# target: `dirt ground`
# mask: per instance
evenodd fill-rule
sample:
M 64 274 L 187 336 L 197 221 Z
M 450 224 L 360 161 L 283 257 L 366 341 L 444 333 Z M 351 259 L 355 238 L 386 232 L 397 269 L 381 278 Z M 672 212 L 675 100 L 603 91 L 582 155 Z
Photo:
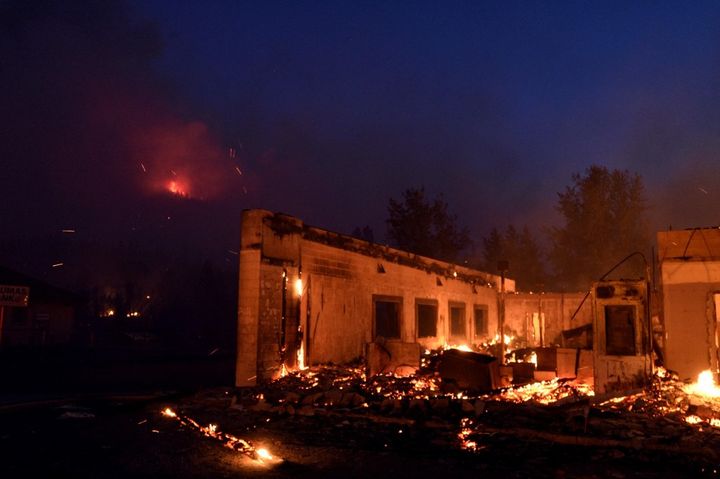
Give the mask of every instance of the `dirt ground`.
M 48 477 L 63 478 L 171 477 L 176 478 L 226 477 L 408 477 L 603 478 L 711 477 L 715 475 L 711 464 L 683 455 L 614 447 L 572 446 L 502 434 L 488 434 L 482 438 L 477 451 L 461 450 L 457 436 L 459 427 L 453 420 L 410 421 L 404 418 L 364 418 L 347 411 L 324 411 L 318 408 L 312 416 L 282 414 L 231 407 L 235 390 L 218 388 L 180 397 L 147 398 L 141 397 L 107 397 L 91 400 L 60 400 L 54 403 L 19 406 L 0 410 L 0 478 Z M 250 441 L 257 447 L 265 447 L 283 462 L 266 464 L 223 446 L 223 442 L 202 435 L 199 431 L 162 415 L 161 411 L 166 405 L 204 425 L 214 422 L 221 430 Z

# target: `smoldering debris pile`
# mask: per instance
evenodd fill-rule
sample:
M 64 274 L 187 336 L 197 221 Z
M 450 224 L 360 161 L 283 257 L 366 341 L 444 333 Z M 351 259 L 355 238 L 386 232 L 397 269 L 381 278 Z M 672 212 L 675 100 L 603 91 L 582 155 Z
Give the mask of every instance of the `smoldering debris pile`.
M 720 461 L 720 393 L 686 384 L 661 368 L 646 389 L 597 397 L 589 385 L 564 378 L 490 390 L 459 388 L 456 380 L 445 381 L 440 371 L 439 357 L 444 352 L 434 352 L 423 360 L 422 367 L 411 375 L 380 374 L 369 377 L 360 365 L 345 366 L 325 365 L 292 372 L 267 384 L 225 392 L 216 398 L 208 396 L 178 406 L 193 414 L 205 415 L 208 421 L 229 421 L 230 430 L 261 431 L 274 435 L 280 444 L 297 443 L 336 447 L 342 445 L 372 449 L 412 451 L 441 447 L 446 451 L 495 456 L 499 451 L 528 450 L 559 451 L 558 447 L 580 447 L 588 455 L 613 461 L 624 456 L 629 461 L 643 460 L 651 468 L 657 458 L 670 458 L 677 463 L 701 467 L 711 471 Z
M 433 358 L 415 374 L 403 378 L 390 374 L 368 377 L 361 367 L 324 366 L 291 373 L 269 384 L 242 392 L 233 407 L 278 416 L 336 416 L 379 422 L 396 421 L 411 424 L 444 424 L 457 430 L 457 446 L 467 450 L 481 450 L 499 436 L 511 436 L 527 440 L 624 450 L 631 449 L 702 456 L 707 460 L 720 460 L 720 399 L 688 393 L 688 385 L 661 369 L 648 388 L 613 397 L 596 398 L 590 386 L 572 381 L 557 379 L 485 392 L 457 389 L 457 383 L 444 383 Z

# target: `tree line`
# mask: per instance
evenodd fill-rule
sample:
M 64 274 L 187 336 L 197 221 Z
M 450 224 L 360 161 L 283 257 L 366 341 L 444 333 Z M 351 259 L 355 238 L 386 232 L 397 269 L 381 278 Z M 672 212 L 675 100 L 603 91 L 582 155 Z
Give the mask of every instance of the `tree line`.
M 650 248 L 650 237 L 647 217 L 648 205 L 641 175 L 625 170 L 611 169 L 593 164 L 582 173 L 573 173 L 571 183 L 562 191 L 557 193 L 556 209 L 560 214 L 562 224 L 546 227 L 540 232 L 531 232 L 527 226 L 508 225 L 503 229 L 494 228 L 479 242 L 473 241 L 467 227 L 460 225 L 457 216 L 452 213 L 442 194 L 430 198 L 423 187 L 405 189 L 399 199 L 390 199 L 388 204 L 387 237 L 393 246 L 421 255 L 463 264 L 492 273 L 498 273 L 498 263 L 506 260 L 509 264 L 508 276 L 516 280 L 517 289 L 523 291 L 537 291 L 550 290 L 560 291 L 585 290 L 618 262 L 630 254 L 638 251 L 646 255 Z M 645 264 L 629 263 L 618 270 L 623 277 L 643 277 Z M 373 231 L 367 226 L 362 229 L 356 228 L 354 235 L 372 241 Z

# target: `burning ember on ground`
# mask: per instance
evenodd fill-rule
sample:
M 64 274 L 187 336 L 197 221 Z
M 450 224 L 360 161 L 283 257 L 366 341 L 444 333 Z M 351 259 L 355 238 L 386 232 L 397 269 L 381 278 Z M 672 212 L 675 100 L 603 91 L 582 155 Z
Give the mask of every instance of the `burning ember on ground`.
M 206 426 L 202 426 L 190 417 L 179 415 L 168 407 L 161 411 L 162 415 L 169 418 L 176 419 L 181 425 L 191 427 L 197 430 L 207 437 L 223 442 L 224 446 L 230 449 L 240 452 L 258 462 L 267 465 L 281 463 L 282 459 L 275 457 L 265 448 L 257 448 L 247 441 L 230 434 L 219 431 L 216 424 L 209 424 Z
M 360 367 L 317 366 L 298 371 L 289 371 L 285 376 L 262 388 L 258 404 L 249 409 L 272 414 L 310 416 L 338 408 L 338 413 L 353 411 L 353 417 L 409 417 L 444 418 L 457 424 L 455 439 L 459 448 L 471 452 L 487 449 L 487 442 L 492 435 L 534 434 L 541 440 L 558 441 L 562 444 L 575 441 L 576 435 L 584 436 L 588 443 L 606 447 L 606 443 L 619 447 L 632 447 L 634 437 L 663 437 L 671 427 L 682 438 L 683 428 L 692 428 L 700 434 L 706 426 L 720 427 L 720 389 L 714 384 L 711 373 L 704 372 L 695 384 L 688 385 L 660 367 L 645 390 L 600 401 L 596 399 L 592 386 L 575 380 L 558 378 L 486 391 L 458 389 L 457 385 L 445 382 L 433 365 L 448 349 L 477 350 L 448 345 L 438 350 L 424 352 L 419 370 L 409 376 L 389 373 L 366 376 L 366 371 Z M 660 450 L 667 446 L 649 438 L 648 448 Z M 612 439 L 597 436 L 598 430 L 605 427 Z M 519 433 L 507 424 L 517 422 L 521 423 Z M 532 354 L 525 354 L 525 361 L 538 361 Z M 619 427 L 612 421 L 622 421 L 627 427 Z M 568 424 L 579 424 L 579 429 L 568 428 Z M 547 432 L 558 428 L 566 432 Z
M 586 384 L 573 381 L 564 381 L 557 378 L 549 381 L 534 382 L 526 385 L 508 388 L 497 394 L 492 396 L 493 398 L 517 403 L 532 402 L 545 405 L 551 404 L 566 398 L 593 397 L 594 393 L 592 386 Z
M 232 409 L 233 419 L 245 425 L 266 424 L 263 434 L 276 434 L 288 444 L 295 440 L 324 447 L 352 439 L 372 449 L 379 444 L 387 451 L 412 451 L 416 444 L 431 441 L 438 446 L 473 454 L 487 455 L 510 444 L 533 444 L 546 448 L 565 445 L 590 448 L 603 457 L 674 455 L 699 466 L 694 472 L 712 470 L 720 463 L 720 400 L 713 382 L 704 373 L 694 385 L 686 384 L 660 367 L 645 389 L 632 391 L 616 397 L 596 397 L 591 386 L 575 380 L 558 378 L 490 390 L 460 388 L 457 383 L 445 380 L 435 362 L 451 352 L 441 349 L 424 354 L 425 364 L 412 375 L 378 374 L 370 376 L 361 364 L 313 366 L 292 371 L 274 381 L 239 391 L 233 397 L 221 396 L 231 403 L 212 401 L 224 410 Z M 250 442 L 220 431 L 215 424 L 202 425 L 167 408 L 163 414 L 210 437 L 264 465 L 281 461 L 269 452 Z M 294 462 L 291 448 L 287 453 L 289 460 Z M 701 396 L 698 391 L 710 392 Z

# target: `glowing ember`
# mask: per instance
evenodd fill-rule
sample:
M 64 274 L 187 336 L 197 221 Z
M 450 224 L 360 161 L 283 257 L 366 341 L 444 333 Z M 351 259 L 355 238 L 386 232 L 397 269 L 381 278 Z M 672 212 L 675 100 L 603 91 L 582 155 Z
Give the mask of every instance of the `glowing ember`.
M 547 405 L 568 397 L 575 396 L 594 396 L 594 392 L 591 386 L 582 383 L 566 382 L 561 382 L 556 378 L 550 381 L 537 382 L 518 387 L 507 389 L 495 397 L 499 399 L 517 403 L 529 402 L 530 401 Z
M 169 408 L 165 408 L 162 412 L 163 415 L 167 417 L 177 418 L 177 414 L 172 410 Z
M 268 450 L 264 448 L 261 448 L 256 450 L 256 455 L 262 460 L 272 460 L 273 456 L 270 454 Z
M 472 421 L 468 418 L 462 418 L 461 421 L 461 427 L 460 431 L 457 436 L 460 442 L 460 448 L 470 451 L 477 451 L 485 448 L 483 446 L 478 446 L 477 442 L 469 438 L 473 434 Z
M 437 392 L 440 388 L 437 379 L 431 377 L 423 378 L 419 377 L 421 378 L 416 378 L 411 381 L 414 390 L 422 393 L 425 392 Z
M 689 424 L 698 424 L 702 422 L 702 419 L 699 417 L 695 415 L 690 415 L 685 417 L 685 421 Z
M 283 461 L 273 456 L 266 448 L 255 448 L 250 442 L 227 433 L 219 431 L 216 424 L 210 424 L 207 426 L 202 426 L 194 420 L 186 416 L 181 416 L 168 407 L 160 411 L 163 416 L 176 419 L 184 426 L 190 426 L 201 432 L 206 436 L 223 442 L 224 446 L 230 449 L 240 452 L 261 463 L 278 462 Z

